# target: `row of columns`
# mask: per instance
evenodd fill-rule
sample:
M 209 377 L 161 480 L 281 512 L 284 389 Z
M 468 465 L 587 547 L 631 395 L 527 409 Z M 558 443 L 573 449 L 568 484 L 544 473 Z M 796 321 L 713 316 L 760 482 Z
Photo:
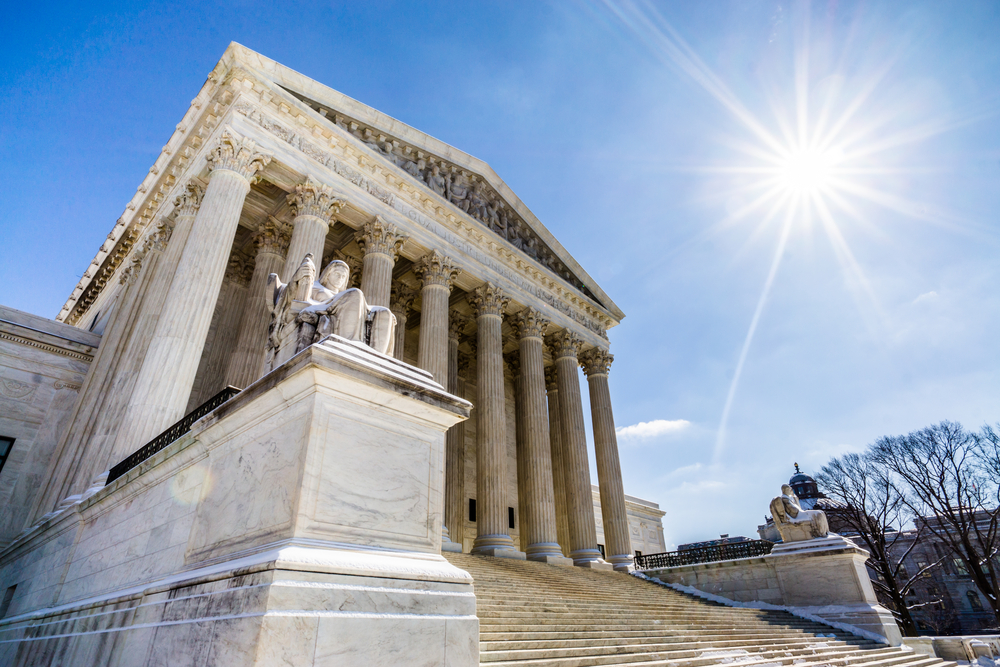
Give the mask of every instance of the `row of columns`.
M 581 361 L 588 374 L 608 560 L 618 568 L 631 562 L 627 520 L 607 378 L 612 356 L 604 350 L 592 350 L 577 359 L 582 341 L 568 330 L 543 338 L 549 322 L 534 308 L 526 308 L 509 319 L 518 341 L 519 364 L 517 402 L 519 491 L 524 512 L 522 542 L 528 558 L 553 562 L 564 560 L 560 544 L 568 546 L 568 556 L 578 565 L 599 564 L 578 370 Z M 271 159 L 252 142 L 226 131 L 209 155 L 209 182 L 203 193 L 191 190 L 179 199 L 171 243 L 152 252 L 163 253 L 163 270 L 156 272 L 141 303 L 131 291 L 132 308 L 122 310 L 136 320 L 155 310 L 143 340 L 130 341 L 130 358 L 142 360 L 133 370 L 109 368 L 99 380 L 106 389 L 120 376 L 133 381 L 127 405 L 109 413 L 121 419 L 113 447 L 105 447 L 107 464 L 119 460 L 184 416 L 246 196 L 257 174 Z M 477 533 L 473 553 L 518 556 L 508 530 L 506 487 L 506 428 L 502 326 L 509 299 L 498 286 L 487 283 L 468 295 L 476 319 L 477 451 Z M 307 254 L 320 259 L 332 217 L 345 203 L 328 187 L 308 180 L 287 197 L 294 216 L 291 232 L 274 218 L 262 224 L 254 236 L 254 267 L 233 350 L 225 367 L 225 383 L 245 387 L 260 377 L 270 312 L 265 287 L 271 272 L 288 278 Z M 459 392 L 458 339 L 469 322 L 449 317 L 450 291 L 460 269 L 448 258 L 433 250 L 413 267 L 421 285 L 421 319 L 417 363 L 450 391 Z M 370 305 L 391 307 L 399 323 L 394 355 L 401 360 L 407 312 L 417 294 L 402 286 L 392 287 L 392 271 L 406 237 L 378 216 L 355 235 L 364 253 L 361 287 Z M 447 435 L 445 526 L 458 533 L 463 523 L 464 426 L 456 426 Z M 547 371 L 543 365 L 543 347 L 548 343 L 555 366 Z M 145 270 L 155 269 L 158 257 L 150 254 Z M 113 335 L 125 325 L 109 327 L 106 337 Z

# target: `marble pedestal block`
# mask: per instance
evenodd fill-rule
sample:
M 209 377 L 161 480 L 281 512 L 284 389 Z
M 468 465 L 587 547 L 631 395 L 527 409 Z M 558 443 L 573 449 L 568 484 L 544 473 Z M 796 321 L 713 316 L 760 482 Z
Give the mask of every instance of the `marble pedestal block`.
M 440 557 L 445 430 L 468 416 L 471 405 L 444 392 L 426 373 L 356 343 L 332 337 L 303 351 L 199 422 L 192 431 L 122 477 L 36 525 L 0 553 L 0 590 L 14 589 L 7 613 L 0 623 L 0 664 L 131 665 L 478 665 L 478 623 L 471 577 Z
M 646 575 L 664 582 L 686 586 L 739 603 L 760 603 L 784 606 L 792 611 L 880 636 L 891 645 L 898 646 L 902 642 L 901 633 L 890 612 L 878 603 L 865 567 L 869 554 L 845 538 L 832 534 L 828 537 L 776 545 L 768 556 L 682 566 L 645 571 Z

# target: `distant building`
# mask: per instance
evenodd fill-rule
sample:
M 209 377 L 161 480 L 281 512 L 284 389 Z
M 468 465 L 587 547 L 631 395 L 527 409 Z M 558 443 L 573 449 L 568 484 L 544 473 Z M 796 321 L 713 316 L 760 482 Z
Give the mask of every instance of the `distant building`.
M 678 546 L 677 551 L 683 551 L 718 546 L 748 542 L 752 541 L 750 537 L 740 536 L 731 537 L 727 534 L 723 534 L 717 539 L 699 542 L 683 544 Z
M 630 541 L 633 555 L 639 555 L 655 553 L 662 553 L 666 551 L 662 517 L 667 513 L 660 509 L 657 503 L 625 494 L 626 508 L 628 519 Z M 604 554 L 605 546 L 605 539 L 603 527 L 603 517 L 600 502 L 599 487 L 592 484 L 592 491 L 598 543 L 599 548 Z

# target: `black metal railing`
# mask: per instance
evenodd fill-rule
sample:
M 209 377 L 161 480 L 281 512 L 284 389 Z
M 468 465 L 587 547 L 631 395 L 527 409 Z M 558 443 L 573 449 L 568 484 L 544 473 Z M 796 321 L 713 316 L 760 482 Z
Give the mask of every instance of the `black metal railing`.
M 748 541 L 693 548 L 681 551 L 636 556 L 634 560 L 636 569 L 641 570 L 674 567 L 684 565 L 723 561 L 762 556 L 770 553 L 775 543 L 764 540 L 752 540 Z
M 109 484 L 189 432 L 195 422 L 213 411 L 240 392 L 239 388 L 228 386 L 192 411 L 148 443 L 122 461 L 111 468 L 106 484 Z

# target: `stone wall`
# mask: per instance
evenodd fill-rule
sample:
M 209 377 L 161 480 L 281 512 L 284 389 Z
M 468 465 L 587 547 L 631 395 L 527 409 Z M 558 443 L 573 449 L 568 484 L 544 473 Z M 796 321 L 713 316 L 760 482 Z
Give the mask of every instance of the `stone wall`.
M 94 354 L 101 340 L 100 336 L 59 322 L 0 306 L 0 435 L 15 440 L 0 474 L 0 547 L 5 546 L 26 527 L 38 490 L 42 485 L 59 438 L 63 432 Z

